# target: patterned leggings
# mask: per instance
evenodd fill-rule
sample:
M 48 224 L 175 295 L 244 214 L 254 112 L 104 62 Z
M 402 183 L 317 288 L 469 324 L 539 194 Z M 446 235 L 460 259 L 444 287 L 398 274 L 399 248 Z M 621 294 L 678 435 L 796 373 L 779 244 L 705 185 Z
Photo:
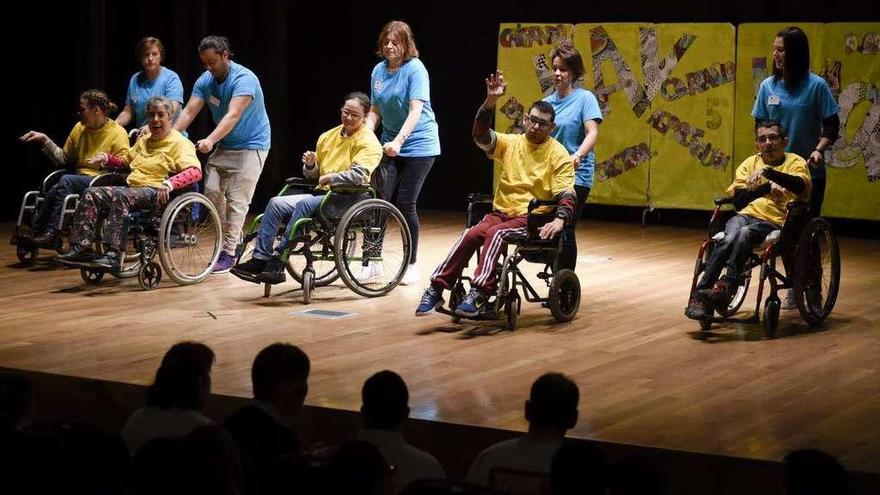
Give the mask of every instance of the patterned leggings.
M 98 221 L 101 217 L 105 219 L 101 242 L 116 250 L 121 250 L 124 244 L 124 224 L 130 210 L 149 208 L 154 204 L 156 189 L 148 187 L 139 187 L 133 188 L 112 186 L 88 188 L 84 193 L 77 207 L 70 236 L 70 246 L 78 245 L 82 247 L 89 247 L 96 241 Z

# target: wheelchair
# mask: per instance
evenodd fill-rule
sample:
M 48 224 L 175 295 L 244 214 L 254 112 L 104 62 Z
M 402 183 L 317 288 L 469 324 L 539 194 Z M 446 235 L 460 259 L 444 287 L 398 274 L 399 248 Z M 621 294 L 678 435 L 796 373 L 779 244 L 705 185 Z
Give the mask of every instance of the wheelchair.
M 462 275 L 451 290 L 448 307 L 439 307 L 436 311 L 451 316 L 456 323 L 463 319 L 496 321 L 504 320 L 508 330 L 516 330 L 523 299 L 549 309 L 556 322 L 567 322 L 573 320 L 579 310 L 581 294 L 579 279 L 574 271 L 574 257 L 566 252 L 567 239 L 573 240 L 573 226 L 568 222 L 561 233 L 552 239 L 541 239 L 538 233 L 539 228 L 556 217 L 551 214 L 544 214 L 533 211 L 543 206 L 557 206 L 558 202 L 532 199 L 528 205 L 527 222 L 527 235 L 519 239 L 513 239 L 506 246 L 496 267 L 498 278 L 498 289 L 486 304 L 486 310 L 473 317 L 463 317 L 453 311 L 463 301 L 467 292 L 465 284 L 472 285 L 472 277 Z M 492 195 L 471 193 L 468 197 L 468 213 L 466 229 L 479 223 L 486 214 L 492 211 Z M 544 269 L 536 276 L 548 286 L 548 297 L 541 297 L 522 272 L 519 265 L 523 262 L 542 264 Z M 509 254 L 510 246 L 514 247 L 513 253 Z M 479 258 L 479 248 L 475 254 Z
M 287 245 L 280 255 L 288 274 L 301 285 L 303 302 L 310 303 L 315 288 L 329 285 L 339 279 L 352 291 L 363 297 L 384 296 L 393 290 L 403 277 L 412 251 L 411 235 L 402 213 L 391 203 L 377 198 L 374 189 L 366 186 L 334 186 L 325 194 L 315 217 L 298 219 L 291 231 Z M 251 223 L 236 253 L 238 263 L 252 254 L 263 214 L 259 214 Z M 316 182 L 297 177 L 287 179 L 278 196 L 297 194 L 315 194 Z M 264 283 L 264 297 L 270 296 L 272 284 Z M 276 240 L 285 233 L 287 222 L 282 222 Z
M 63 176 L 72 172 L 66 169 L 60 169 L 54 171 L 45 177 L 39 189 L 30 191 L 24 195 L 16 224 L 14 228 L 10 243 L 16 246 L 16 254 L 19 262 L 25 265 L 34 265 L 39 255 L 40 246 L 28 241 L 34 230 L 34 222 L 51 189 L 60 181 Z M 67 238 L 72 218 L 81 194 L 68 194 L 63 200 L 59 223 L 62 239 Z M 124 186 L 126 174 L 114 171 L 101 174 L 94 177 L 89 184 L 89 187 L 111 186 Z M 64 249 L 63 244 L 60 249 Z
M 737 323 L 760 324 L 767 338 L 774 338 L 778 328 L 781 302 L 777 292 L 783 289 L 792 289 L 800 316 L 811 328 L 819 325 L 831 314 L 837 298 L 840 281 L 840 255 L 837 239 L 828 221 L 820 217 L 810 218 L 808 204 L 799 201 L 789 203 L 782 227 L 773 231 L 758 245 L 753 248 L 739 277 L 740 282 L 726 308 L 716 308 L 706 317 L 699 320 L 702 332 L 709 331 L 713 323 L 733 322 Z M 710 220 L 707 236 L 700 246 L 695 265 L 690 293 L 691 297 L 706 267 L 709 257 L 717 242 L 723 239 L 726 219 L 721 207 L 732 202 L 732 198 L 719 198 L 714 201 L 716 205 Z M 756 304 L 753 314 L 740 318 L 735 316 L 745 302 L 753 272 L 757 267 L 759 271 Z M 781 256 L 789 260 L 785 275 L 777 269 L 777 261 Z M 769 285 L 769 295 L 763 299 L 765 283 Z M 760 309 L 763 301 L 763 315 Z
M 152 208 L 131 211 L 124 220 L 124 234 L 125 244 L 119 254 L 119 265 L 110 269 L 87 263 L 69 263 L 79 267 L 82 280 L 90 285 L 99 284 L 107 273 L 120 279 L 137 277 L 140 287 L 145 290 L 152 290 L 158 287 L 164 271 L 172 280 L 181 285 L 190 285 L 202 282 L 209 276 L 219 256 L 222 243 L 222 229 L 218 212 L 209 199 L 191 187 L 172 192 L 169 201 L 160 213 Z M 100 218 L 95 230 L 99 233 L 95 242 L 99 256 L 102 246 L 100 241 L 104 220 Z M 158 253 L 159 263 L 153 261 Z

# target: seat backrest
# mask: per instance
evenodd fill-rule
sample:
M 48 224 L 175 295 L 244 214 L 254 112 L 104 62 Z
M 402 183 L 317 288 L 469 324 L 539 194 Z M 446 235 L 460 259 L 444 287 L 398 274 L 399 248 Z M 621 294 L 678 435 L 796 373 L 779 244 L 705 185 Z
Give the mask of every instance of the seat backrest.
M 468 196 L 468 213 L 466 223 L 466 228 L 470 228 L 477 224 L 489 213 L 493 211 L 493 203 L 491 194 L 475 193 L 470 193 Z
M 787 211 L 784 223 L 781 230 L 780 239 L 778 244 L 780 248 L 786 251 L 792 250 L 798 243 L 801 231 L 803 230 L 804 226 L 811 217 L 809 203 L 798 201 L 793 201 L 787 205 Z

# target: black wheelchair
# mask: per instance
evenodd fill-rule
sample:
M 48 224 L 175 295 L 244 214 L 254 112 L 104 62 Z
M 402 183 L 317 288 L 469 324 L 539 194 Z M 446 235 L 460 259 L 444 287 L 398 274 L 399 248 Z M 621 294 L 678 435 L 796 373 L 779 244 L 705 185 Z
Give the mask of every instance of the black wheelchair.
M 324 196 L 316 216 L 299 219 L 292 229 L 286 246 L 280 256 L 288 274 L 302 286 L 303 303 L 311 303 L 314 288 L 328 285 L 340 278 L 348 288 L 363 297 L 376 297 L 386 295 L 398 285 L 406 270 L 412 249 L 411 234 L 402 214 L 392 203 L 376 198 L 373 188 L 366 186 L 335 186 L 325 193 L 318 192 Z M 237 251 L 236 264 L 251 257 L 263 215 L 259 214 L 251 223 Z M 315 194 L 316 182 L 297 177 L 287 179 L 278 196 L 297 194 Z M 283 221 L 275 239 L 283 237 L 288 221 Z M 264 297 L 270 296 L 272 284 L 264 283 Z
M 568 222 L 561 233 L 552 239 L 541 239 L 538 232 L 541 226 L 554 219 L 554 215 L 535 212 L 541 207 L 559 206 L 557 202 L 532 199 L 528 207 L 527 234 L 521 238 L 511 239 L 503 251 L 496 268 L 499 275 L 497 292 L 490 297 L 485 311 L 473 317 L 463 317 L 453 311 L 463 301 L 467 292 L 465 284 L 472 285 L 472 277 L 462 275 L 451 290 L 448 307 L 439 307 L 436 311 L 451 316 L 456 323 L 462 319 L 477 320 L 505 320 L 507 330 L 516 330 L 523 297 L 529 302 L 538 303 L 549 309 L 554 319 L 559 322 L 572 321 L 579 310 L 581 294 L 580 283 L 574 271 L 574 257 L 569 248 L 574 238 L 573 226 Z M 466 229 L 479 223 L 486 214 L 492 211 L 492 195 L 471 193 L 468 197 L 468 213 Z M 521 262 L 543 264 L 543 269 L 536 276 L 548 286 L 548 297 L 541 297 L 520 269 Z M 514 247 L 513 254 L 509 253 L 510 246 Z M 479 258 L 479 248 L 475 254 Z
M 808 203 L 793 202 L 788 205 L 784 222 L 781 228 L 773 231 L 751 252 L 739 277 L 740 281 L 728 305 L 723 308 L 717 308 L 699 321 L 702 332 L 709 331 L 713 323 L 733 322 L 755 324 L 760 323 L 766 336 L 773 339 L 778 328 L 781 302 L 777 292 L 782 289 L 793 289 L 797 309 L 805 322 L 813 328 L 819 325 L 831 314 L 837 298 L 840 280 L 840 255 L 837 239 L 828 221 L 820 217 L 810 218 Z M 690 295 L 692 297 L 716 243 L 723 239 L 725 222 L 729 216 L 722 209 L 724 205 L 732 203 L 732 198 L 719 198 L 710 220 L 707 236 L 701 244 L 696 260 Z M 754 268 L 759 268 L 759 281 L 754 312 L 746 317 L 739 318 L 735 316 L 746 300 Z M 777 260 L 781 257 L 787 261 L 785 275 L 777 269 Z M 763 300 L 765 282 L 769 285 L 769 295 Z M 760 310 L 763 301 L 763 316 Z
M 222 243 L 222 229 L 218 212 L 208 198 L 189 187 L 171 193 L 170 201 L 160 209 L 150 208 L 131 211 L 124 220 L 124 234 L 125 244 L 120 253 L 118 266 L 109 268 L 88 263 L 67 263 L 80 268 L 81 278 L 88 284 L 99 284 L 107 273 L 121 279 L 137 277 L 140 285 L 144 290 L 152 290 L 158 287 L 164 270 L 172 280 L 181 285 L 189 285 L 201 282 L 209 276 L 219 256 Z M 99 256 L 102 251 L 101 234 L 105 220 L 99 219 L 96 229 L 98 233 L 95 245 Z M 160 263 L 155 263 L 154 258 L 158 254 Z
M 14 228 L 10 243 L 16 246 L 16 254 L 19 261 L 24 265 L 31 265 L 35 263 L 39 255 L 40 246 L 28 241 L 34 232 L 34 223 L 38 214 L 50 191 L 60 181 L 63 176 L 72 172 L 66 169 L 60 169 L 54 171 L 45 177 L 39 189 L 30 191 L 24 195 L 16 224 Z M 72 218 L 81 194 L 68 194 L 63 200 L 59 223 L 62 239 L 68 238 Z M 113 186 L 124 186 L 126 174 L 119 172 L 109 172 L 94 176 L 88 187 Z M 58 249 L 59 253 L 64 250 L 63 244 Z

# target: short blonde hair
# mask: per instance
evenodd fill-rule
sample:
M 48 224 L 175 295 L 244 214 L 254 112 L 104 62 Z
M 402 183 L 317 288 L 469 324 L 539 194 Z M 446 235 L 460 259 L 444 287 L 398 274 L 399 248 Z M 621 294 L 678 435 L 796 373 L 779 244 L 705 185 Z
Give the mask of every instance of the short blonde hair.
M 380 33 L 377 43 L 377 49 L 376 54 L 380 57 L 384 57 L 383 48 L 384 43 L 388 36 L 392 34 L 396 35 L 399 41 L 404 48 L 404 61 L 419 57 L 419 53 L 417 49 L 412 31 L 409 25 L 403 21 L 393 20 L 384 25 Z

